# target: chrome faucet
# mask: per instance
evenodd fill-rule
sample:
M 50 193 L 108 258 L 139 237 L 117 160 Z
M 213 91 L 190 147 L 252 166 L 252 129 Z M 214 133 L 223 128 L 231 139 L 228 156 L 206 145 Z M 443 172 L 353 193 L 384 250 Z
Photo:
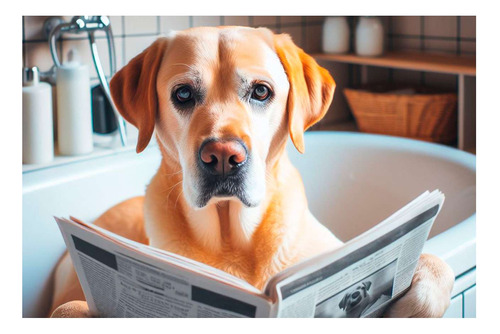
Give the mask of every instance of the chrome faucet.
M 94 64 L 102 88 L 111 106 L 116 117 L 119 129 L 122 146 L 126 146 L 127 140 L 125 122 L 119 113 L 112 99 L 108 82 L 106 77 L 99 57 L 95 36 L 95 31 L 104 31 L 107 36 L 110 65 L 110 77 L 116 72 L 116 57 L 113 36 L 110 21 L 107 16 L 74 16 L 70 22 L 60 22 L 63 20 L 55 21 L 50 19 L 46 20 L 45 25 L 46 29 L 50 29 L 48 37 L 52 58 L 56 67 L 62 66 L 57 54 L 56 41 L 59 36 L 65 32 L 78 33 L 87 33 L 90 44 L 91 51 Z

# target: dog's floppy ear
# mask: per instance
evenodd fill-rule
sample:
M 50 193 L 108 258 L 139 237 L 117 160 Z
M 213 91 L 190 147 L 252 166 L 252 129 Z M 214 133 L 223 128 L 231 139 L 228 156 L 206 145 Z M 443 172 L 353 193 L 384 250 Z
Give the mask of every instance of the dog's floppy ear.
M 118 72 L 113 77 L 110 83 L 110 88 L 113 100 L 118 110 L 126 120 L 138 128 L 139 132 L 138 140 L 136 149 L 137 153 L 141 152 L 148 144 L 154 131 L 155 119 L 158 107 L 158 101 L 156 87 L 157 74 L 165 51 L 168 43 L 168 38 L 159 38 L 150 46 L 134 58 Z
M 274 46 L 287 75 L 290 85 L 290 89 L 288 98 L 287 109 L 289 120 L 289 130 L 292 141 L 299 152 L 303 153 L 305 149 L 303 136 L 303 132 L 320 120 L 326 113 L 333 97 L 335 87 L 335 83 L 329 72 L 325 69 L 319 66 L 315 60 L 294 44 L 290 36 L 286 34 L 281 34 L 274 37 Z

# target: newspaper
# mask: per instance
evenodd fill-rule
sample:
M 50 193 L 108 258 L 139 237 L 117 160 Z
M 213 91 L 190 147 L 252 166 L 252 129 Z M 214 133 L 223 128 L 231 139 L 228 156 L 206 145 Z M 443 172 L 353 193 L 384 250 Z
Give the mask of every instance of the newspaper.
M 379 224 L 335 250 L 309 259 L 290 267 L 271 278 L 262 291 L 244 281 L 225 272 L 188 258 L 138 243 L 77 219 L 55 218 L 64 238 L 92 314 L 102 317 L 349 317 L 379 317 L 391 302 L 405 292 L 410 286 L 418 260 L 433 223 L 444 201 L 444 195 L 436 189 L 431 193 L 427 191 Z

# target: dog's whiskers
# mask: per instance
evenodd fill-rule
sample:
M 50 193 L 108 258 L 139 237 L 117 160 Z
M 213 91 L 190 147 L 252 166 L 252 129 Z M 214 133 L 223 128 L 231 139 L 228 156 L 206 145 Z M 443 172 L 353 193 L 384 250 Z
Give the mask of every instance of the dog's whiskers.
M 161 191 L 163 194 L 172 189 L 184 181 L 182 180 L 181 180 L 172 186 L 168 188 Z
M 180 173 L 182 173 L 182 169 L 174 173 L 162 173 L 163 176 L 167 176 L 176 175 Z
M 180 197 L 183 193 L 183 192 L 182 188 L 176 200 L 174 207 L 175 210 L 176 208 L 176 206 L 178 201 Z
M 171 192 L 172 193 L 176 186 L 180 185 L 182 182 L 182 180 L 180 181 L 179 182 L 175 184 L 171 187 L 163 191 L 163 193 L 165 193 L 169 190 L 170 190 L 165 200 L 164 200 L 163 204 L 168 203 Z
M 266 169 L 265 171 L 265 175 L 266 181 L 271 182 L 275 179 L 273 177 Z

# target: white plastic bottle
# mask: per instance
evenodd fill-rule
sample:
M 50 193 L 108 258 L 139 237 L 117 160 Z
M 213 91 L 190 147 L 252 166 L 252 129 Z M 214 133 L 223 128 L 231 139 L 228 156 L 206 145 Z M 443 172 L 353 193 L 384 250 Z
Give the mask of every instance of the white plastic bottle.
M 384 31 L 382 23 L 379 17 L 360 17 L 359 21 L 356 27 L 355 40 L 355 51 L 358 55 L 363 56 L 379 56 L 383 54 L 384 50 Z
M 23 113 L 22 122 L 23 126 L 22 131 L 23 164 L 42 164 L 47 163 L 53 160 L 54 156 L 53 122 L 52 105 L 52 88 L 50 84 L 39 81 L 39 71 L 37 67 L 23 69 L 22 107 Z
M 350 32 L 349 25 L 347 21 L 346 17 L 327 17 L 324 22 L 323 29 L 322 44 L 323 52 L 328 53 L 345 53 L 349 51 L 350 37 Z
M 63 63 L 62 66 L 57 68 L 56 87 L 57 85 L 57 119 L 58 147 L 60 155 L 78 155 L 87 154 L 93 151 L 93 134 L 91 108 L 90 79 L 88 66 L 80 63 L 75 50 L 71 50 L 68 54 L 68 61 Z

